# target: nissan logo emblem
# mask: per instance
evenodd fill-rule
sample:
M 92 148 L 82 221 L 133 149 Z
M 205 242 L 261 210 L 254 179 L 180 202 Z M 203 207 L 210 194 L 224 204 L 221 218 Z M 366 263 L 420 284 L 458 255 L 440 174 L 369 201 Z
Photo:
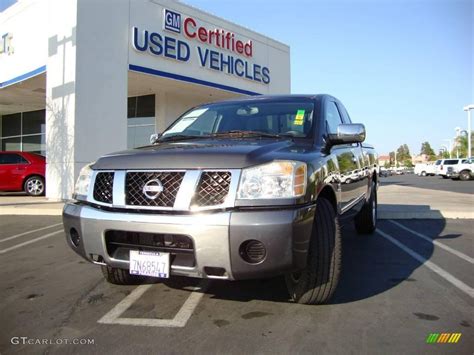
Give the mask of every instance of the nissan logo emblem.
M 154 180 L 149 180 L 143 187 L 142 191 L 147 198 L 153 200 L 155 200 L 163 191 L 163 186 L 161 182 L 157 179 L 152 179 Z

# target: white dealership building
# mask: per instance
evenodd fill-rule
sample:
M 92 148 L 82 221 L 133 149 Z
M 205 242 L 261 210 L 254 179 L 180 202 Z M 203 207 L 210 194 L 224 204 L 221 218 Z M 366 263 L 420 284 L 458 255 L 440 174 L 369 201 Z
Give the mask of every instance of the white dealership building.
M 284 94 L 290 92 L 290 55 L 288 46 L 265 36 L 177 1 L 153 0 L 10 0 L 11 5 L 0 13 L 0 150 L 34 151 L 46 155 L 47 198 L 66 199 L 71 197 L 75 180 L 81 167 L 103 154 L 146 144 L 151 133 L 162 131 L 180 114 L 194 105 L 239 96 L 265 94 Z

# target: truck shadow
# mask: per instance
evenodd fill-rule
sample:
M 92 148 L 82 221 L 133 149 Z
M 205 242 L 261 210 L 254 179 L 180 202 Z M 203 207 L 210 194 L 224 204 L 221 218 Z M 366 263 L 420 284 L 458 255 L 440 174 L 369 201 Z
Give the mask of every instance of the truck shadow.
M 388 240 L 376 233 L 366 236 L 358 235 L 352 225 L 345 225 L 343 232 L 343 245 L 342 272 L 339 285 L 330 303 L 335 304 L 347 303 L 369 298 L 385 292 L 404 282 L 418 282 L 411 274 L 423 264 L 416 260 Z M 399 241 L 427 260 L 431 258 L 434 248 L 433 244 L 419 238 L 387 221 L 379 221 L 378 228 Z M 425 225 L 426 229 L 421 229 L 424 234 L 434 239 L 443 238 L 456 238 L 461 235 L 455 235 L 441 236 L 447 223 L 443 218 L 434 220 L 417 220 Z
M 357 234 L 352 224 L 347 224 L 342 229 L 342 271 L 339 284 L 329 304 L 337 304 L 348 303 L 370 298 L 383 293 L 405 282 L 418 282 L 412 275 L 414 271 L 422 265 L 388 240 L 377 234 L 362 236 Z M 238 281 L 233 282 L 218 280 L 212 280 L 204 292 L 213 298 L 241 302 L 247 302 L 255 300 L 261 300 L 282 303 L 291 302 L 288 295 L 283 277 L 269 279 Z M 433 244 L 419 238 L 387 221 L 380 220 L 379 228 L 406 245 L 425 259 L 429 260 L 433 253 Z M 451 239 L 459 237 L 459 234 L 442 234 L 447 224 L 443 218 L 434 220 L 418 220 L 414 223 L 420 226 L 417 230 L 435 239 Z M 196 286 L 199 281 L 195 279 L 178 278 L 179 281 L 165 282 L 172 288 L 183 288 L 187 286 Z

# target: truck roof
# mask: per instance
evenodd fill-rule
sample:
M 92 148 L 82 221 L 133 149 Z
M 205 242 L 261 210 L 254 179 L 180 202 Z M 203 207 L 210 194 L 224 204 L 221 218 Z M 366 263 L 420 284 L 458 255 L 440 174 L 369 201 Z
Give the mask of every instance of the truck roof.
M 332 96 L 325 94 L 294 94 L 290 95 L 286 94 L 287 95 L 262 95 L 246 97 L 234 98 L 226 100 L 220 101 L 218 102 L 224 102 L 229 103 L 234 102 L 238 103 L 245 102 L 251 102 L 274 101 L 305 101 L 314 100 L 325 96 L 330 97 Z

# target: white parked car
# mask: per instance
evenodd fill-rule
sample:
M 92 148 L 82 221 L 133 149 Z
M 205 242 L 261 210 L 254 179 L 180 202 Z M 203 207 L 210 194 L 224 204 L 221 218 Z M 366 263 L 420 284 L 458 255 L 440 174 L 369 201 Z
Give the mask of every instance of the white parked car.
M 474 158 L 469 158 L 471 159 L 465 159 L 459 164 L 453 166 L 449 166 L 447 169 L 447 177 L 449 177 L 454 180 L 455 179 L 459 179 L 463 181 L 468 181 L 466 180 L 474 179 Z
M 430 162 L 426 163 L 419 163 L 415 165 L 414 172 L 416 175 L 423 176 L 434 176 L 436 173 L 436 166 L 434 162 Z
M 461 164 L 464 159 L 441 159 L 443 160 L 439 160 L 435 163 L 437 168 L 436 169 L 436 175 L 439 175 L 446 179 L 447 177 L 448 179 L 447 172 L 447 168 L 450 167 L 456 168 L 454 167 L 460 164 Z M 439 164 L 437 163 L 440 162 Z

